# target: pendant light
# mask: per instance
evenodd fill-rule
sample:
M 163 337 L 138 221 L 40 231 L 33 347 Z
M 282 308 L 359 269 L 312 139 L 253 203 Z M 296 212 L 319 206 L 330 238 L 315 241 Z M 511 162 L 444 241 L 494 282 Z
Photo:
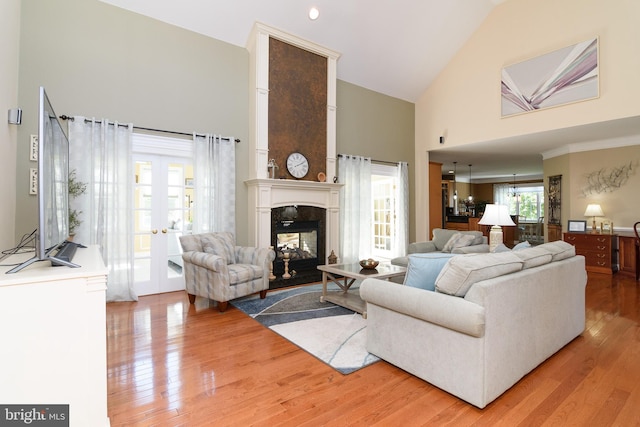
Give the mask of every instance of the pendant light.
M 454 167 L 454 185 L 453 192 L 454 210 L 454 214 L 457 215 L 458 213 L 458 198 L 456 185 L 457 173 L 457 161 L 453 161 Z
M 471 193 L 471 168 L 472 164 L 469 164 L 469 192 L 468 201 L 471 202 L 473 201 L 473 197 Z

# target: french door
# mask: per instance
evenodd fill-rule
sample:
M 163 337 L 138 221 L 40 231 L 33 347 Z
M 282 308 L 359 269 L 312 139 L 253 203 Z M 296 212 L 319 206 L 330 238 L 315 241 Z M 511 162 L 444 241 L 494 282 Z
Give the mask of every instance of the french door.
M 174 155 L 156 155 L 148 153 L 139 153 L 134 155 L 135 174 L 134 207 L 132 218 L 134 222 L 134 285 L 137 295 L 144 295 L 175 291 L 185 289 L 179 237 L 190 232 L 193 213 L 194 192 L 193 187 L 193 169 L 191 159 Z

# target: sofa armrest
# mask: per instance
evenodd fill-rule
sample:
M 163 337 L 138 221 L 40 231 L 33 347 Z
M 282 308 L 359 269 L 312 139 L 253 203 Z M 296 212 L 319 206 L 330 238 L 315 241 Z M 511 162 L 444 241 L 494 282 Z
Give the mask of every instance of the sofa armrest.
M 262 266 L 267 266 L 267 264 L 275 259 L 275 254 L 273 250 L 269 248 L 243 247 L 236 246 L 236 257 L 237 263 L 242 264 L 250 264 Z
M 183 252 L 182 257 L 186 263 L 190 263 L 203 268 L 213 271 L 218 272 L 226 266 L 225 260 L 221 257 L 217 255 L 204 252 L 193 251 Z
M 484 307 L 464 299 L 443 294 L 402 285 L 382 280 L 369 278 L 364 280 L 360 287 L 360 295 L 362 299 L 369 303 L 456 331 L 475 337 L 480 337 L 484 336 L 485 316 L 485 311 Z
M 424 242 L 416 242 L 408 244 L 408 249 L 407 254 L 415 253 L 425 253 L 438 251 L 435 245 L 432 241 L 426 241 Z
M 482 253 L 488 253 L 490 252 L 490 248 L 488 244 L 481 244 L 479 245 L 473 245 L 464 247 L 456 248 L 451 251 L 451 253 L 455 254 L 459 254 Z

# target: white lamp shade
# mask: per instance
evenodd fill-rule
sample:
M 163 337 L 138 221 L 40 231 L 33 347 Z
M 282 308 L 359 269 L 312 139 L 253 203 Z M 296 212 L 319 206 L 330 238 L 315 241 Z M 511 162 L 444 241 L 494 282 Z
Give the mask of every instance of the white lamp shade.
M 508 207 L 505 205 L 487 204 L 483 216 L 478 224 L 482 225 L 515 226 L 515 224 L 511 218 L 509 214 Z
M 599 217 L 604 216 L 603 210 L 599 204 L 588 204 L 588 205 L 585 211 L 584 216 L 591 217 Z

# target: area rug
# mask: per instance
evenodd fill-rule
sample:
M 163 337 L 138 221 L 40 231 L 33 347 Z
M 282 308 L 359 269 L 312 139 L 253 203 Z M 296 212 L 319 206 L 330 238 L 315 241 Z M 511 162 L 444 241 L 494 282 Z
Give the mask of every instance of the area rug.
M 321 303 L 322 285 L 318 284 L 270 292 L 264 300 L 255 295 L 231 301 L 234 306 L 264 325 L 343 374 L 348 374 L 376 362 L 380 359 L 365 350 L 366 330 L 366 320 L 359 314 L 329 302 Z M 328 290 L 338 290 L 337 286 L 330 284 Z M 357 289 L 357 282 L 350 289 Z

